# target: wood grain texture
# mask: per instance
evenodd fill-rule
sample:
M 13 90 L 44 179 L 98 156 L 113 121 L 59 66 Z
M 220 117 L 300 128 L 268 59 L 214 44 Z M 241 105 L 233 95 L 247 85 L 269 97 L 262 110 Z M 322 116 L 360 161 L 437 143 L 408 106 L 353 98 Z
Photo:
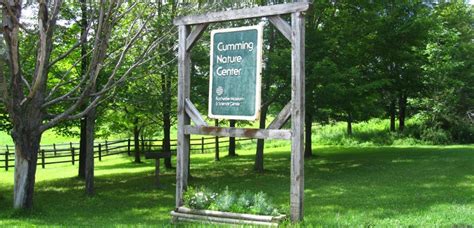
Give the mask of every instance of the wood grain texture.
M 303 220 L 304 214 L 303 208 L 304 188 L 304 140 L 305 96 L 305 63 L 304 65 L 305 58 L 304 39 L 305 35 L 304 18 L 303 14 L 299 12 L 291 14 L 292 26 L 292 36 L 293 40 L 292 45 L 292 90 L 291 121 L 292 129 L 291 162 L 291 168 L 290 203 L 290 218 L 292 222 L 298 222 Z
M 185 109 L 187 114 L 195 124 L 195 125 L 200 126 L 208 126 L 208 125 L 202 116 L 194 105 L 189 99 L 185 99 Z
M 295 2 L 297 3 L 280 4 L 276 5 L 264 6 L 234 10 L 215 12 L 208 13 L 200 15 L 194 15 L 178 17 L 174 19 L 173 23 L 176 25 L 189 25 L 207 23 L 211 23 L 243 19 L 256 18 L 276 15 L 287 14 L 297 12 L 305 11 L 309 9 L 310 4 L 306 2 Z
M 290 102 L 285 105 L 285 106 L 276 117 L 270 124 L 267 128 L 268 129 L 281 129 L 283 126 L 289 119 L 291 115 L 291 109 L 292 105 L 291 100 Z
M 208 26 L 209 24 L 207 23 L 203 23 L 205 24 L 199 24 L 195 26 L 195 27 L 189 35 L 186 40 L 186 50 L 189 51 L 191 50 L 194 45 L 199 39 L 202 35 L 205 30 Z
M 179 40 L 178 63 L 178 121 L 177 144 L 177 154 L 176 177 L 176 207 L 180 207 L 183 203 L 182 199 L 184 190 L 186 189 L 188 177 L 188 172 L 190 141 L 190 137 L 184 133 L 184 126 L 190 124 L 190 119 L 185 110 L 185 101 L 190 95 L 190 56 L 188 51 L 186 51 L 186 40 L 189 34 L 189 26 L 179 26 Z
M 208 210 L 204 210 L 192 209 L 185 207 L 180 207 L 175 210 L 175 212 L 189 214 L 194 214 L 198 215 L 211 216 L 224 218 L 239 219 L 255 221 L 266 222 L 279 222 L 285 219 L 287 217 L 284 215 L 271 216 L 269 215 L 259 215 L 251 214 L 239 213 L 227 212 Z
M 246 138 L 269 139 L 280 139 L 289 140 L 292 134 L 290 130 L 275 130 L 261 129 L 239 128 L 213 127 L 199 126 L 194 126 L 188 125 L 184 127 L 185 134 L 211 135 L 217 136 L 230 137 L 242 137 Z
M 291 34 L 292 30 L 290 25 L 278 15 L 274 16 L 269 16 L 268 18 L 271 23 L 290 41 L 290 43 L 292 42 L 292 38 Z

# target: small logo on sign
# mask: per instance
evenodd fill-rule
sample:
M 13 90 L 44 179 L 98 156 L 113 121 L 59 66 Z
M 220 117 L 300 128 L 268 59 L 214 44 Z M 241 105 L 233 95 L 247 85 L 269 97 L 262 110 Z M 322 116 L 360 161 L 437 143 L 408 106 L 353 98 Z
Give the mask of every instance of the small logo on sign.
M 219 96 L 221 96 L 224 92 L 224 90 L 222 86 L 218 86 L 216 90 L 216 94 Z

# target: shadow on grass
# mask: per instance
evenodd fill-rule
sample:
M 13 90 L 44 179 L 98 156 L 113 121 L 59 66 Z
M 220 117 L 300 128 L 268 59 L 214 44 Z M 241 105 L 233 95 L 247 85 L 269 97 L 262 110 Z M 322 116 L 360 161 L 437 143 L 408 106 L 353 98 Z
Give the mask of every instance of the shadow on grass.
M 420 215 L 409 221 L 406 225 L 417 224 L 416 218 L 431 215 L 431 208 L 441 205 L 474 205 L 474 148 L 404 148 L 382 147 L 352 148 L 326 147 L 316 149 L 317 158 L 305 161 L 305 221 L 309 224 L 340 225 L 339 218 L 360 225 L 365 223 L 380 224 L 388 219 L 402 220 L 407 216 Z M 85 196 L 83 182 L 75 178 L 69 178 L 39 182 L 36 188 L 35 211 L 27 213 L 13 212 L 10 208 L 12 195 L 2 187 L 1 192 L 6 192 L 6 197 L 0 200 L 0 218 L 9 220 L 13 225 L 17 219 L 29 224 L 44 225 L 83 225 L 87 226 L 122 225 L 147 225 L 168 224 L 170 220 L 169 211 L 174 208 L 175 181 L 174 172 L 165 173 L 161 178 L 166 187 L 162 189 L 155 189 L 153 171 L 137 171 L 132 173 L 120 173 L 101 175 L 96 178 L 96 189 L 97 195 L 91 198 Z M 244 154 L 237 157 L 223 157 L 220 162 L 214 162 L 212 155 L 192 157 L 191 172 L 193 178 L 188 182 L 194 186 L 204 185 L 216 190 L 222 190 L 226 186 L 238 192 L 248 190 L 253 192 L 264 191 L 287 213 L 289 204 L 290 172 L 290 153 L 286 151 L 275 151 L 265 154 L 265 173 L 257 174 L 253 171 L 254 155 Z M 121 164 L 98 166 L 96 170 L 106 170 L 153 166 L 152 162 L 137 164 L 125 162 Z M 473 218 L 449 223 L 452 219 L 440 224 L 451 225 L 455 223 L 474 223 Z

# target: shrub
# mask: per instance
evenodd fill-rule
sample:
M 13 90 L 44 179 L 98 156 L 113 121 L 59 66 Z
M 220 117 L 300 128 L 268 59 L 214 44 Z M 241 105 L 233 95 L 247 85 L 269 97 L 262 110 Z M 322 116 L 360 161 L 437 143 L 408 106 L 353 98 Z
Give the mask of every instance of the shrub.
M 245 191 L 239 196 L 235 204 L 232 206 L 231 211 L 234 212 L 240 213 L 249 212 L 252 205 L 253 207 L 254 203 L 254 194 L 248 191 Z
M 428 142 L 434 144 L 448 144 L 453 141 L 452 140 L 451 136 L 445 131 L 441 129 L 437 128 L 426 128 L 421 134 L 421 139 L 426 142 Z
M 217 195 L 215 202 L 211 205 L 210 209 L 213 210 L 226 211 L 230 211 L 231 208 L 234 204 L 236 200 L 236 198 L 235 193 L 234 193 L 230 191 L 229 190 L 227 186 L 223 193 Z
M 204 187 L 192 188 L 194 187 L 189 187 L 185 193 L 184 194 L 183 198 L 186 206 L 190 208 L 199 209 L 207 209 L 211 204 L 214 200 L 216 196 L 216 194 L 211 192 L 210 190 Z
M 228 187 L 220 194 L 215 193 L 204 187 L 192 188 L 194 187 L 189 187 L 183 197 L 185 206 L 195 209 L 206 209 L 222 211 L 228 211 L 240 213 L 249 213 L 263 215 L 279 215 L 279 211 L 273 206 L 265 193 L 261 192 L 254 194 L 247 191 L 244 192 L 237 197 L 237 194 L 229 190 Z
M 254 205 L 250 207 L 251 212 L 255 214 L 266 215 L 276 215 L 279 213 L 278 212 L 271 204 L 265 193 L 261 192 L 260 192 L 254 195 Z

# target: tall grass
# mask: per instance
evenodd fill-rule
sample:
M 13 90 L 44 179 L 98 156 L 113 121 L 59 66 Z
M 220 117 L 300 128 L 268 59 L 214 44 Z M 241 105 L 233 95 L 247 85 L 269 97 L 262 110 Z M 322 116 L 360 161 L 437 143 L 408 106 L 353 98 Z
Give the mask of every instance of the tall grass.
M 366 121 L 355 123 L 352 125 L 353 131 L 352 135 L 347 135 L 347 123 L 343 122 L 338 122 L 327 125 L 314 124 L 312 130 L 312 135 L 313 143 L 319 145 L 332 145 L 355 146 L 369 146 L 392 145 L 427 145 L 440 144 L 437 141 L 424 139 L 421 136 L 420 129 L 422 128 L 423 122 L 418 118 L 411 118 L 406 121 L 405 131 L 401 132 L 391 132 L 389 128 L 390 125 L 389 120 L 373 119 Z

